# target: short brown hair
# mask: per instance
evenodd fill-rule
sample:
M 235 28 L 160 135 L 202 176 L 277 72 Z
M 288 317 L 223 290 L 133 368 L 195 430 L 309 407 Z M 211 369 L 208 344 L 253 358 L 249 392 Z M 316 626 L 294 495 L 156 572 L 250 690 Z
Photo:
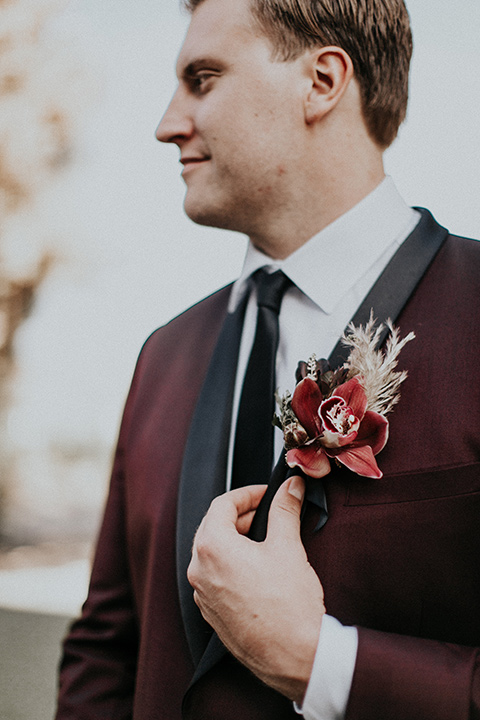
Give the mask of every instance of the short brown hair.
M 409 67 L 412 51 L 412 38 L 408 13 L 403 0 L 250 0 L 252 13 L 266 35 L 271 41 L 277 56 L 284 61 L 292 60 L 311 47 L 332 45 L 340 47 L 348 53 L 353 63 L 355 75 L 360 87 L 363 114 L 369 134 L 382 147 L 388 147 L 396 137 L 400 125 L 405 118 L 408 98 L 408 81 Z M 184 0 L 186 7 L 192 12 L 203 0 Z

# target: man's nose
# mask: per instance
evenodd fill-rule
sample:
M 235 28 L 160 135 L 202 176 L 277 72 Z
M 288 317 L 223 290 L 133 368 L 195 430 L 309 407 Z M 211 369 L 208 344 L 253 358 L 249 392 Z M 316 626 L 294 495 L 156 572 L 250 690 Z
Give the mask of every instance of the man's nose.
M 174 143 L 178 143 L 192 135 L 193 131 L 193 121 L 182 102 L 179 90 L 177 90 L 159 123 L 156 132 L 156 137 L 160 142 Z

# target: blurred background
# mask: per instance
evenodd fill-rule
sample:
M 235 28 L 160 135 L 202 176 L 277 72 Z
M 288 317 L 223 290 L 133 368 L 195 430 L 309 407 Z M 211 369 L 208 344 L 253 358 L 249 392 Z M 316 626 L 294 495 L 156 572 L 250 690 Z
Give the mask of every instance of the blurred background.
M 69 617 L 77 613 L 86 591 L 90 558 L 107 487 L 110 462 L 122 411 L 138 352 L 151 331 L 197 300 L 236 277 L 241 268 L 246 239 L 239 235 L 193 225 L 182 212 L 183 188 L 176 147 L 160 146 L 154 139 L 155 128 L 175 88 L 174 64 L 188 21 L 175 0 L 0 0 L 0 645 L 0 720 L 41 720 L 52 716 L 58 644 Z M 480 5 L 469 0 L 409 0 L 416 49 L 411 72 L 411 98 L 408 118 L 385 163 L 407 202 L 428 207 L 442 224 L 459 234 L 480 237 L 480 144 L 478 115 L 480 107 Z

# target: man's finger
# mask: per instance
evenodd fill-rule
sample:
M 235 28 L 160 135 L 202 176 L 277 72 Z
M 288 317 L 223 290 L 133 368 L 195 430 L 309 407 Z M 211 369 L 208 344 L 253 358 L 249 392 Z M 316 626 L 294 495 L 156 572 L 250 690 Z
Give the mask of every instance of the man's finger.
M 228 523 L 232 523 L 237 527 L 238 520 L 243 516 L 256 510 L 266 490 L 266 485 L 251 485 L 232 490 L 216 498 L 211 504 L 204 521 L 212 521 L 221 525 Z
M 298 539 L 300 532 L 300 515 L 305 492 L 305 484 L 303 480 L 300 476 L 293 476 L 283 483 L 277 492 L 272 502 L 269 513 L 267 539 L 273 540 L 278 537 L 284 539 L 289 538 Z
M 255 510 L 252 510 L 238 517 L 236 526 L 237 532 L 242 535 L 247 535 L 249 531 L 255 514 Z

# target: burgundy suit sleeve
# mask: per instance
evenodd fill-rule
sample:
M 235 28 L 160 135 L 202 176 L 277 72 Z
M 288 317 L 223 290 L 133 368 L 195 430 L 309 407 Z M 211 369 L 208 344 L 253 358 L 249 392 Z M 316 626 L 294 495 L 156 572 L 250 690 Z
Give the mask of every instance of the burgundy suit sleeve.
M 124 484 L 122 438 L 121 434 L 115 458 L 109 495 L 96 551 L 88 597 L 84 605 L 80 619 L 74 622 L 64 643 L 64 653 L 60 668 L 60 681 L 57 720 L 126 720 L 132 717 L 133 690 L 136 667 L 137 645 L 137 625 L 133 606 L 125 544 L 124 511 Z
M 357 661 L 345 720 L 480 720 L 480 649 L 392 634 L 359 628 L 359 643 Z

